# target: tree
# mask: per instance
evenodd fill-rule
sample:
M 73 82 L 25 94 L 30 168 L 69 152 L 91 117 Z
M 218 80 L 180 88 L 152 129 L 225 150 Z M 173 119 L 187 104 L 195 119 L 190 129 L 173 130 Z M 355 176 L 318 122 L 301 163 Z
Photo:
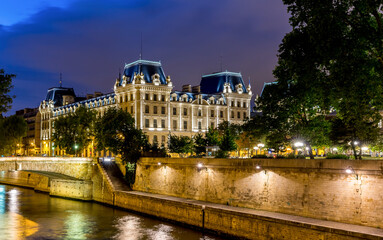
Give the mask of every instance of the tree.
M 229 152 L 237 150 L 237 145 L 235 141 L 238 139 L 239 133 L 239 126 L 235 125 L 236 124 L 231 124 L 227 121 L 225 121 L 220 124 L 219 123 L 218 129 L 220 133 L 220 138 L 219 145 L 220 151 L 218 154 L 219 157 L 227 157 Z
M 170 135 L 168 143 L 168 148 L 170 152 L 181 154 L 193 153 L 194 145 L 193 141 L 190 137 L 184 136 L 182 136 Z
M 21 144 L 22 137 L 26 136 L 27 132 L 27 124 L 23 117 L 22 117 L 14 115 L 11 116 L 6 118 L 0 119 L 0 149 L 4 153 L 13 154 L 11 153 L 16 153 L 18 143 L 19 144 Z
M 206 149 L 207 143 L 206 139 L 200 132 L 193 137 L 194 145 L 194 150 L 197 155 L 202 155 L 200 154 L 206 153 Z
M 206 146 L 215 146 L 219 145 L 219 134 L 218 130 L 211 127 L 210 127 L 206 133 L 205 137 L 206 141 Z
M 76 111 L 65 116 L 62 116 L 56 119 L 53 123 L 53 131 L 52 140 L 54 143 L 54 147 L 64 150 L 68 153 L 73 154 L 77 152 L 80 152 L 88 146 L 92 140 L 92 138 L 94 135 L 94 124 L 96 117 L 96 112 L 82 106 L 78 108 L 77 107 Z
M 1 115 L 6 112 L 11 108 L 12 98 L 14 98 L 14 96 L 10 96 L 9 94 L 11 90 L 13 87 L 12 82 L 12 78 L 14 78 L 16 76 L 12 74 L 5 74 L 4 70 L 2 69 L 0 69 L 0 115 Z
M 107 150 L 120 155 L 122 160 L 127 165 L 127 179 L 130 184 L 134 184 L 135 180 L 136 164 L 143 152 L 143 148 L 149 148 L 149 144 L 146 136 L 141 129 L 135 128 L 135 120 L 128 112 L 115 108 L 108 108 L 102 117 L 99 117 L 96 122 L 95 134 L 96 142 L 96 148 L 98 151 Z
M 290 22 L 293 28 L 291 32 L 285 36 L 279 49 L 278 64 L 274 71 L 277 81 L 274 90 L 282 96 L 275 95 L 274 106 L 277 110 L 275 115 L 284 114 L 281 110 L 287 110 L 282 122 L 290 124 L 290 128 L 280 128 L 293 138 L 302 136 L 309 146 L 314 145 L 323 145 L 326 141 L 326 134 L 317 134 L 319 130 L 324 129 L 324 133 L 330 129 L 324 118 L 328 113 L 335 111 L 338 117 L 353 134 L 354 138 L 351 142 L 357 140 L 362 141 L 373 140 L 367 131 L 377 132 L 377 123 L 382 118 L 378 112 L 382 107 L 383 83 L 382 79 L 383 67 L 383 50 L 382 3 L 378 1 L 359 1 L 355 0 L 335 1 L 284 0 L 291 15 Z M 270 111 L 262 112 L 267 115 Z M 267 104 L 264 99 L 262 103 Z

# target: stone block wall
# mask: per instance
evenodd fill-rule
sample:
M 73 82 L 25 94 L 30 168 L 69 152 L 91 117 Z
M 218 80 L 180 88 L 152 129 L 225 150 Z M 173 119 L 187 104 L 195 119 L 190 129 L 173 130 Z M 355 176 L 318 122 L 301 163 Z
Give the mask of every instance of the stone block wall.
M 373 227 L 383 227 L 383 204 L 383 176 L 382 172 L 383 161 L 328 160 L 276 159 L 195 159 L 143 158 L 138 163 L 136 182 L 133 188 L 138 191 L 168 195 L 229 205 L 277 212 L 354 224 L 360 224 Z M 348 175 L 345 171 L 348 167 L 352 167 L 353 173 Z M 197 163 L 204 163 L 202 168 L 197 167 Z M 260 169 L 255 168 L 258 164 Z
M 100 202 L 105 203 L 112 205 L 114 204 L 114 189 L 110 182 L 110 181 L 105 173 L 99 164 L 93 166 L 93 171 L 92 180 L 93 184 L 92 191 L 93 200 Z
M 68 198 L 70 198 L 82 200 L 92 200 L 92 197 L 93 185 L 92 181 L 73 180 L 59 179 L 52 179 L 51 182 L 50 191 L 50 195 Z
M 35 189 L 36 190 L 45 192 L 49 192 L 50 188 L 49 181 L 49 177 L 34 173 L 22 171 L 0 171 L 0 183 L 11 184 Z
M 92 173 L 92 166 L 93 160 L 90 158 L 77 158 L 55 157 L 4 157 L 0 159 L 0 171 L 5 170 L 5 171 L 12 170 L 26 170 L 41 171 L 52 172 L 67 175 L 79 179 L 90 180 Z
M 146 196 L 143 194 L 132 192 L 126 192 L 116 191 L 115 196 L 115 206 L 143 213 L 162 218 L 164 218 L 198 227 L 202 227 L 202 217 L 201 206 L 194 204 L 189 204 L 184 202 L 172 201 L 164 199 L 157 198 L 150 196 Z

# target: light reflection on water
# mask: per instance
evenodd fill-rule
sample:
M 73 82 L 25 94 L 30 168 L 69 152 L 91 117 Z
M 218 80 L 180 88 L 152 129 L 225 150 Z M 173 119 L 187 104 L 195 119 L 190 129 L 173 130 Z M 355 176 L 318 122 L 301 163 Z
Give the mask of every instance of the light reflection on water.
M 158 239 L 164 240 L 179 239 L 186 240 L 199 239 L 209 240 L 222 239 L 215 236 L 208 236 L 193 230 L 158 220 L 140 216 L 135 214 L 94 203 L 82 202 L 50 197 L 47 194 L 37 193 L 32 190 L 8 186 L 0 185 L 0 239 L 66 239 L 70 240 L 97 239 L 115 239 L 120 240 L 127 239 L 135 240 Z

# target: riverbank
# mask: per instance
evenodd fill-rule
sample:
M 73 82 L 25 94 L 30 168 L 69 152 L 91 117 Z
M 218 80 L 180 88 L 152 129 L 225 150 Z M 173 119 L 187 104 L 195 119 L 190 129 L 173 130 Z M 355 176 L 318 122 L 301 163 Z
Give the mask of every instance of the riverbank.
M 380 205 L 382 180 L 380 168 L 381 162 L 336 160 L 303 160 L 211 159 L 166 159 L 148 158 L 140 159 L 137 169 L 137 176 L 133 191 L 127 191 L 122 175 L 114 162 L 99 163 L 90 161 L 81 162 L 81 175 L 77 171 L 73 161 L 69 160 L 70 172 L 65 162 L 58 164 L 56 159 L 50 163 L 47 157 L 40 161 L 36 159 L 30 160 L 17 159 L 10 165 L 0 164 L 0 181 L 5 183 L 45 190 L 51 195 L 68 198 L 93 201 L 168 220 L 217 233 L 249 239 L 304 239 L 308 238 L 317 239 L 383 239 L 383 231 L 381 225 Z M 350 165 L 354 171 L 351 175 L 344 172 Z M 45 170 L 57 170 L 57 172 L 49 172 Z M 61 173 L 71 173 L 70 177 Z M 34 170 L 27 170 L 27 166 Z
M 346 239 L 383 239 L 383 230 L 381 229 L 348 224 L 302 217 L 285 214 L 229 206 L 201 201 L 135 191 L 113 191 L 113 201 L 94 200 L 94 201 L 120 208 L 160 218 L 169 220 L 226 236 L 232 236 L 249 239 Z M 31 188 L 31 185 L 20 182 L 11 181 L 6 184 L 28 187 Z M 6 183 L 3 179 L 1 182 Z

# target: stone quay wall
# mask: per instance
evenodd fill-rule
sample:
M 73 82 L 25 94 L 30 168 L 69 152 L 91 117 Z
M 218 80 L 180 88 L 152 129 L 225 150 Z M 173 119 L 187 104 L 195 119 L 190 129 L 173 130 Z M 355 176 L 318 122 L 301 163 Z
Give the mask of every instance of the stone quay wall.
M 92 165 L 93 159 L 89 158 L 80 158 L 58 157 L 2 157 L 0 160 L 0 171 L 6 171 L 15 170 L 13 171 L 24 170 L 39 171 L 52 172 L 61 174 L 73 177 L 79 179 L 90 180 L 92 176 Z
M 50 183 L 50 190 L 49 194 L 53 196 L 68 198 L 83 200 L 89 201 L 93 199 L 92 197 L 93 189 L 93 183 L 94 182 L 85 180 L 77 181 L 79 180 L 58 179 L 52 179 Z
M 151 193 L 161 194 L 190 199 L 205 201 L 232 206 L 263 210 L 319 219 L 383 228 L 383 185 L 383 161 L 355 160 L 338 160 L 324 159 L 320 160 L 290 159 L 208 159 L 188 158 L 184 159 L 164 158 L 141 158 L 137 167 L 137 175 L 134 190 Z M 348 168 L 352 170 L 351 175 L 344 172 Z M 197 167 L 197 163 L 203 163 L 202 169 Z
M 0 171 L 0 183 L 32 188 L 38 191 L 47 192 L 51 191 L 50 190 L 49 177 L 39 174 L 30 172 L 22 171 L 15 171 L 11 170 L 13 171 Z

